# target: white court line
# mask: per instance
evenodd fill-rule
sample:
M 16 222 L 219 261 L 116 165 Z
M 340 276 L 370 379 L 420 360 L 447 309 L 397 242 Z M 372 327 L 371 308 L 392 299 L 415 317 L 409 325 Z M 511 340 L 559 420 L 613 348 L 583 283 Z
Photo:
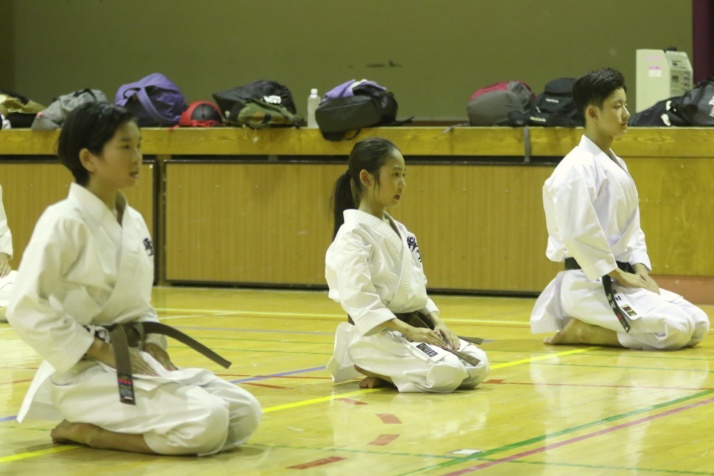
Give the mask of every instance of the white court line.
M 191 312 L 218 315 L 239 315 L 272 316 L 301 317 L 311 317 L 334 318 L 344 318 L 345 314 L 330 314 L 308 313 L 277 312 L 271 311 L 261 311 L 239 310 L 230 311 L 222 310 L 198 309 L 166 308 L 157 308 L 157 311 L 162 312 Z
M 239 315 L 260 316 L 293 317 L 313 317 L 334 319 L 335 318 L 344 318 L 345 314 L 329 314 L 307 313 L 280 312 L 239 310 L 231 311 L 221 310 L 199 309 L 167 308 L 156 308 L 160 312 L 191 312 L 209 314 L 217 317 L 224 316 L 226 317 Z M 529 321 L 510 321 L 477 319 L 467 319 L 445 318 L 444 321 L 451 322 L 480 324 L 507 324 L 524 326 L 529 325 Z M 172 316 L 162 317 L 162 320 L 181 318 L 198 317 L 202 317 L 202 315 L 187 315 L 183 316 Z

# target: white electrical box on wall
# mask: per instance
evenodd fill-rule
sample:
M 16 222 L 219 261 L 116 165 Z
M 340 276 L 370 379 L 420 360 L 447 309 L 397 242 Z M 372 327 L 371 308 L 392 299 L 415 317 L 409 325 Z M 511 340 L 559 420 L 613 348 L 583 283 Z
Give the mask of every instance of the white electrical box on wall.
M 686 52 L 664 50 L 646 49 L 638 49 L 636 53 L 636 113 L 648 108 L 660 101 L 675 96 L 679 96 L 693 88 L 693 70 Z

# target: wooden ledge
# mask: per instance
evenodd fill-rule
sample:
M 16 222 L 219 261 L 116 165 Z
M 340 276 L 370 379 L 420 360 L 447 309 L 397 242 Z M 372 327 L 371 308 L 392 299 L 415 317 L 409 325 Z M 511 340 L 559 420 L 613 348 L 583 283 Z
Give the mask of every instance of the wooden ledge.
M 323 139 L 318 129 L 270 129 L 256 130 L 241 128 L 189 129 L 144 128 L 142 132 L 144 140 L 143 150 L 145 154 L 174 156 L 185 155 L 263 155 L 348 156 L 355 140 L 332 142 Z M 357 138 L 380 136 L 394 141 L 406 156 L 439 156 L 484 157 L 503 156 L 524 157 L 524 129 L 501 127 L 484 128 L 470 127 L 396 127 L 392 128 L 370 128 L 362 130 Z M 623 157 L 676 158 L 698 157 L 714 158 L 714 128 L 634 128 L 616 142 L 616 152 Z M 18 130 L 0 130 L 0 155 L 55 155 L 58 131 Z M 583 129 L 551 128 L 530 128 L 531 156 L 564 156 L 579 140 Z

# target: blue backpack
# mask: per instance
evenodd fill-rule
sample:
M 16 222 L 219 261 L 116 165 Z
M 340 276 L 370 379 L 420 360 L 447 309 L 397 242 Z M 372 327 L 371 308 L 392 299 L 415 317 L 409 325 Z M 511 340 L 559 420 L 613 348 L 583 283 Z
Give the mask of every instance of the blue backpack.
M 158 73 L 153 73 L 138 81 L 120 86 L 115 97 L 115 104 L 124 107 L 136 116 L 139 125 L 143 127 L 172 126 L 178 124 L 182 113 L 188 108 L 184 96 L 175 84 L 162 74 Z

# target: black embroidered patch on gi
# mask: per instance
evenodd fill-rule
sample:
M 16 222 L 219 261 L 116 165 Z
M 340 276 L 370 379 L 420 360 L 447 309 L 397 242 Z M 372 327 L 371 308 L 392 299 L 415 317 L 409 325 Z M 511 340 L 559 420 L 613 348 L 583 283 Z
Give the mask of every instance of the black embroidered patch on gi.
M 143 244 L 148 256 L 153 256 L 154 254 L 152 243 L 150 239 L 148 238 L 143 239 Z
M 420 262 L 422 261 L 420 251 L 418 246 L 417 241 L 414 235 L 409 235 L 406 240 L 410 250 L 413 254 L 415 251 L 417 255 Z
M 416 347 L 430 357 L 434 357 L 438 355 L 437 352 L 432 349 L 428 344 L 424 343 L 419 343 Z

